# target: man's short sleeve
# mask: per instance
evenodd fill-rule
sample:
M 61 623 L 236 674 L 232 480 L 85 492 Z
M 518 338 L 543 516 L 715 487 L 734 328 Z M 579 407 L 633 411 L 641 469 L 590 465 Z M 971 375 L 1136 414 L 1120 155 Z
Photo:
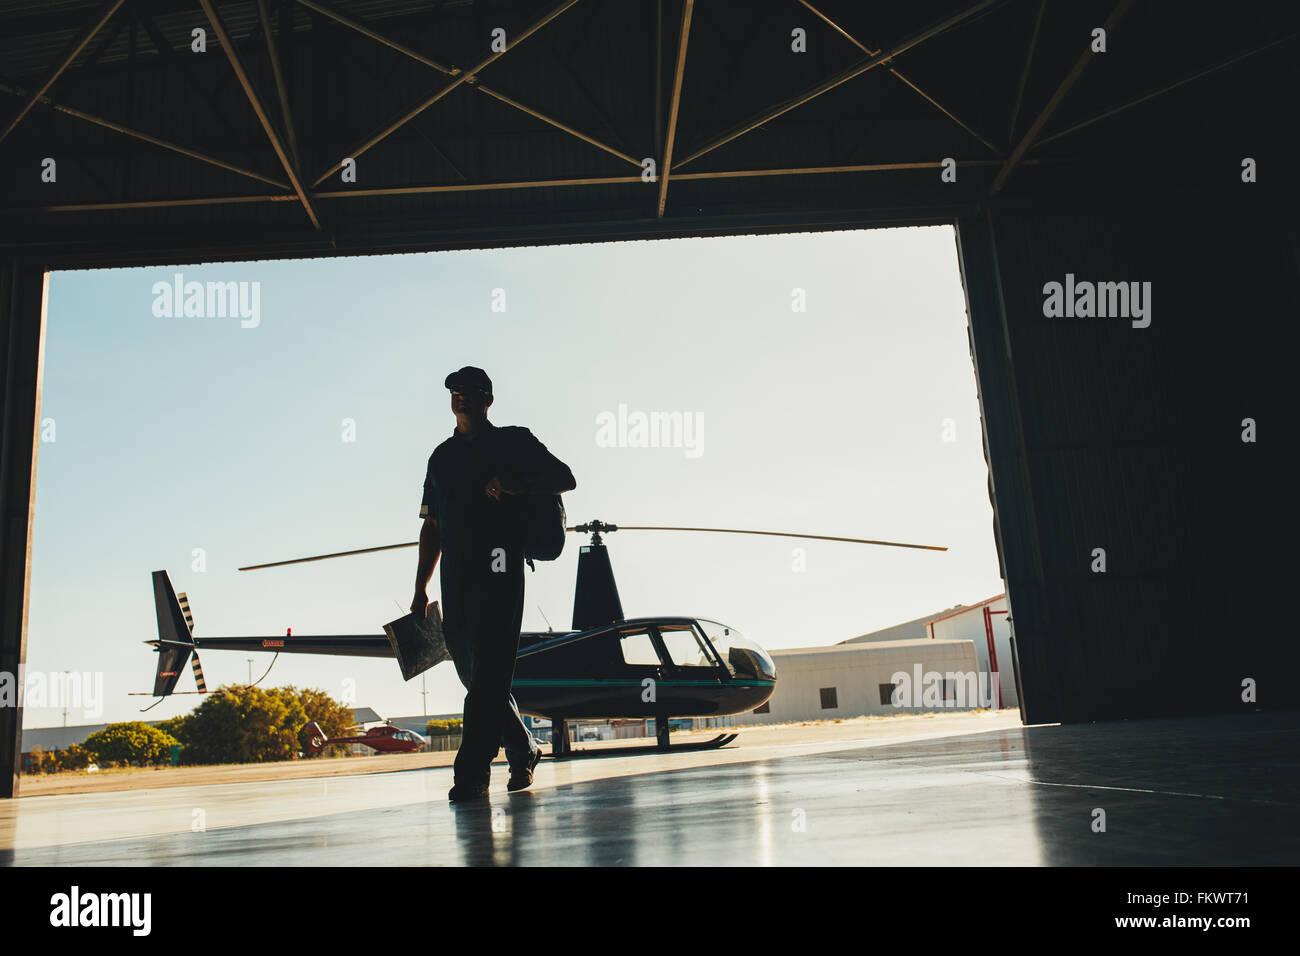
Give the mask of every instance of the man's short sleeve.
M 526 428 L 520 426 L 514 428 L 511 433 L 515 442 L 513 460 L 508 470 L 514 483 L 520 486 L 527 494 L 557 494 L 572 490 L 577 486 L 569 467 L 557 458 Z
M 421 518 L 432 518 L 437 519 L 437 487 L 433 471 L 433 460 L 431 456 L 427 467 L 420 513 Z

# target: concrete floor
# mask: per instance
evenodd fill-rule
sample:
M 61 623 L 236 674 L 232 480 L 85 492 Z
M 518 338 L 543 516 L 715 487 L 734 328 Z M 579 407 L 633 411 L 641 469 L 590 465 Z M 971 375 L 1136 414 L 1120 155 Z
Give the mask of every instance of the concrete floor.
M 1300 715 L 1259 715 L 958 732 L 932 727 L 899 731 L 904 740 L 839 740 L 818 744 L 743 746 L 718 751 L 541 763 L 534 790 L 506 795 L 504 769 L 497 770 L 491 799 L 474 804 L 448 805 L 449 767 L 333 778 L 28 798 L 0 803 L 0 863 L 12 865 L 610 865 L 930 864 L 1057 865 L 1300 865 Z M 1105 832 L 1093 832 L 1097 809 L 1105 812 Z

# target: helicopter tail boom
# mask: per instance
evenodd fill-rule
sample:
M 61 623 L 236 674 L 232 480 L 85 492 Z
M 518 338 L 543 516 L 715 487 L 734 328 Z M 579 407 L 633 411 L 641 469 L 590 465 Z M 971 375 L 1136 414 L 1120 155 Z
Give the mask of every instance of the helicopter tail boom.
M 298 737 L 304 752 L 310 756 L 314 756 L 322 750 L 328 737 L 317 721 L 311 721 L 300 729 Z

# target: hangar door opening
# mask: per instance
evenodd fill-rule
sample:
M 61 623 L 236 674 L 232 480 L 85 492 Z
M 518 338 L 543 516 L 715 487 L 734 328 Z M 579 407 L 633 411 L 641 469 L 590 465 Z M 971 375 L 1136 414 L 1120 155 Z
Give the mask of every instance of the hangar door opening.
M 163 567 L 189 596 L 197 634 L 374 633 L 409 602 L 413 550 L 244 574 L 235 568 L 260 561 L 413 539 L 427 457 L 454 428 L 443 377 L 464 365 L 483 367 L 494 382 L 493 422 L 525 425 L 572 468 L 579 487 L 564 497 L 570 524 L 597 518 L 614 524 L 774 530 L 944 546 L 943 552 L 776 538 L 622 531 L 608 537 L 626 616 L 677 613 L 731 622 L 769 650 L 825 647 L 908 623 L 923 638 L 925 620 L 1002 593 L 955 231 L 947 226 L 56 273 L 51 276 L 34 540 L 28 671 L 103 674 L 102 722 L 136 718 L 155 660 L 142 642 L 156 631 L 146 574 Z M 267 682 L 354 690 L 356 704 L 389 715 L 459 711 L 462 692 L 450 667 L 406 686 L 388 660 L 282 658 Z M 524 629 L 567 628 L 580 540 L 572 535 L 562 557 L 528 574 Z M 256 679 L 267 662 L 211 653 L 203 658 L 209 687 Z M 59 701 L 25 709 L 26 727 L 55 726 L 64 718 Z M 189 710 L 195 698 L 172 698 L 148 716 L 166 717 Z M 97 542 L 93 573 L 86 574 L 89 541 Z M 95 607 L 96 629 L 84 628 L 86 607 Z M 76 603 L 65 600 L 71 579 L 79 581 Z

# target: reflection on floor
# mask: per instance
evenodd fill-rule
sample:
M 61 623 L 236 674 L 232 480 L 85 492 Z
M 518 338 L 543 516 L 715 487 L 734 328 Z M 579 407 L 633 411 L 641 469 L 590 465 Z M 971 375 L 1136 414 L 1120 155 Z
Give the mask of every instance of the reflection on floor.
M 1066 864 L 1231 864 L 1297 865 L 1300 857 L 1300 714 L 1226 717 L 1003 729 L 864 746 L 863 741 L 743 748 L 712 752 L 541 764 L 535 790 L 506 795 L 502 772 L 489 801 L 449 806 L 450 768 L 361 776 L 21 799 L 0 805 L 0 862 L 19 865 L 471 865 Z

